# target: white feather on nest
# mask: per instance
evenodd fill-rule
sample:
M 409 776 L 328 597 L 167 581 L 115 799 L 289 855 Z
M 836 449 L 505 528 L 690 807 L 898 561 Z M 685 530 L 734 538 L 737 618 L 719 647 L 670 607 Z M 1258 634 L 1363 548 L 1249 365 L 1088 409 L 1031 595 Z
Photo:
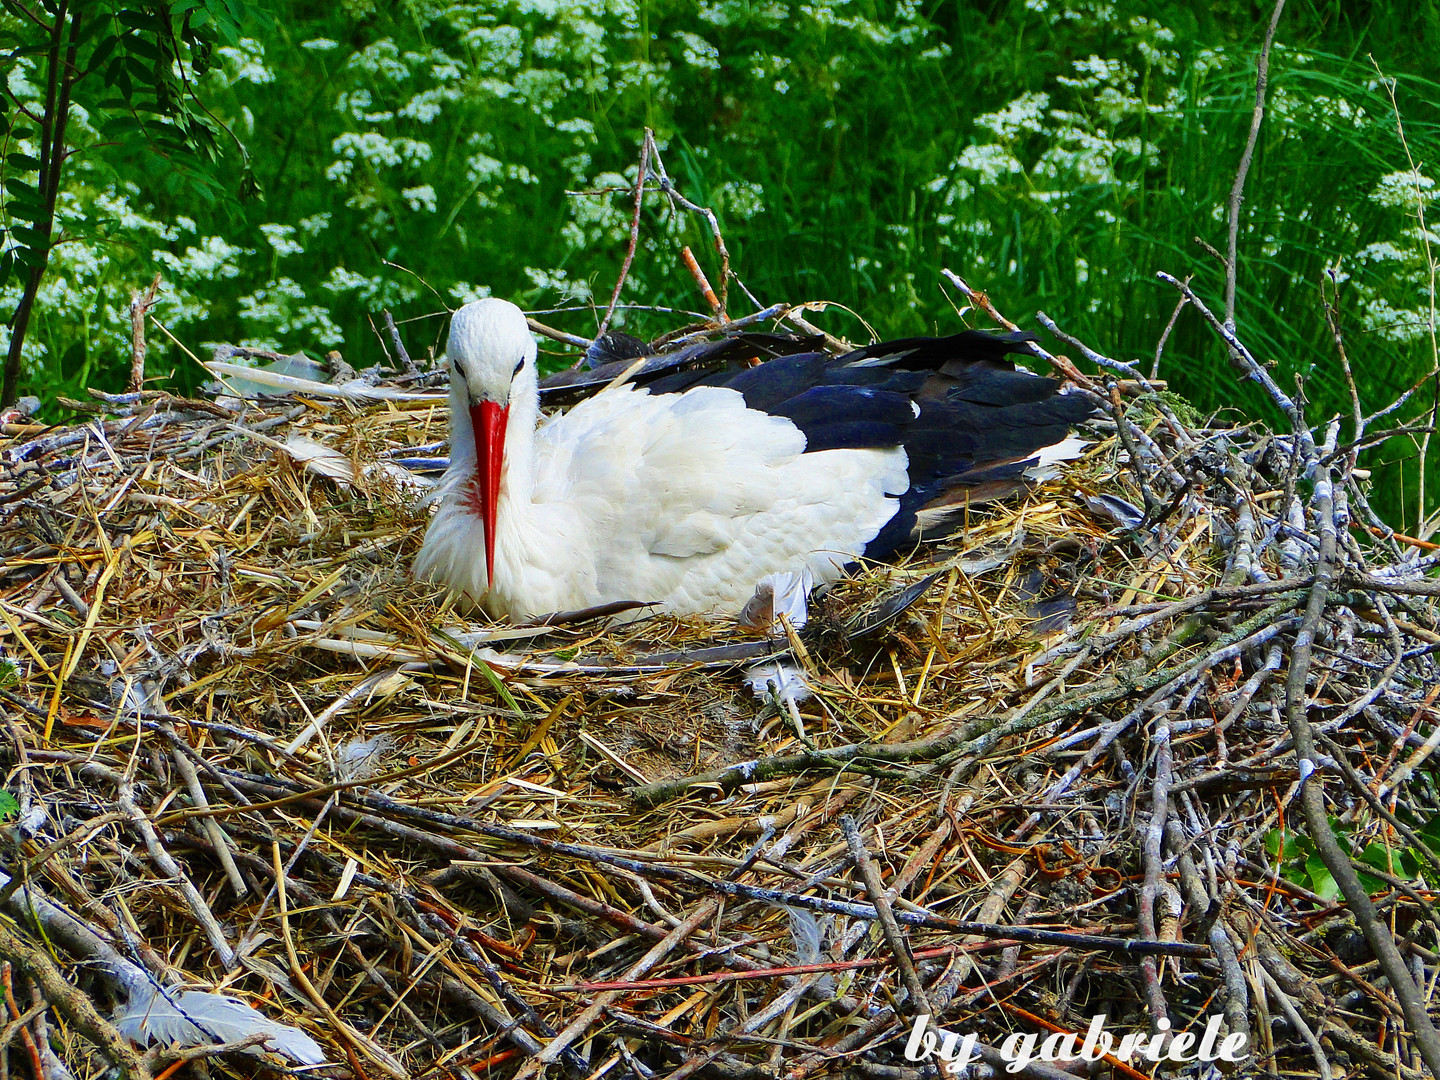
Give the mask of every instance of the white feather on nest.
M 272 1021 L 256 1010 L 233 997 L 197 990 L 155 990 L 148 997 L 141 990 L 116 1012 L 114 1024 L 125 1037 L 142 1046 L 157 1042 L 168 1045 L 194 1046 L 239 1042 L 256 1035 L 265 1035 L 270 1048 L 300 1064 L 317 1065 L 327 1060 L 324 1049 L 301 1029 Z
M 292 432 L 281 447 L 296 461 L 309 470 L 334 481 L 342 487 L 350 487 L 358 481 L 355 466 L 347 456 L 334 448 Z M 379 461 L 362 466 L 358 479 L 371 483 L 380 480 L 397 488 L 425 491 L 433 486 L 431 481 L 393 462 Z
M 778 572 L 766 575 L 758 581 L 755 592 L 737 617 L 737 623 L 744 628 L 760 633 L 779 633 L 781 613 L 785 615 L 793 629 L 803 629 L 808 617 L 808 595 L 814 587 L 814 576 L 808 568 L 803 568 L 798 572 Z
M 1036 460 L 1034 464 L 1024 470 L 1024 476 L 1030 480 L 1040 482 L 1056 479 L 1060 474 L 1058 465 L 1081 457 L 1092 443 L 1072 435 L 1057 443 L 1037 450 L 1033 456 Z

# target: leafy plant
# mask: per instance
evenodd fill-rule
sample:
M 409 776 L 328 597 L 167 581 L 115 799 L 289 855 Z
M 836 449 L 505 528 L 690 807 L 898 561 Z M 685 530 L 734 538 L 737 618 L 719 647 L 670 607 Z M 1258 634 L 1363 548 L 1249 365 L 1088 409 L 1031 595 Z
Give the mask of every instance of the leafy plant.
M 1276 828 L 1267 833 L 1265 844 L 1267 852 L 1281 864 L 1281 877 L 1307 889 L 1329 901 L 1340 895 L 1337 884 L 1317 852 L 1314 843 L 1302 833 Z M 1419 852 L 1403 847 L 1395 847 L 1371 840 L 1354 858 L 1383 873 L 1409 880 L 1423 879 L 1432 885 L 1440 884 L 1440 876 Z M 1417 829 L 1417 834 L 1434 850 L 1440 847 L 1440 817 Z M 1330 827 L 1343 846 L 1353 851 L 1356 847 L 1352 829 L 1341 825 L 1331 817 Z M 1378 877 L 1360 872 L 1359 877 L 1365 888 L 1372 892 L 1386 887 L 1386 883 Z
M 4 201 L 0 230 L 0 288 L 15 273 L 23 282 L 10 319 L 0 405 L 12 404 L 19 392 L 22 353 L 37 298 L 54 248 L 68 238 L 56 232 L 57 212 L 70 160 L 78 153 L 137 143 L 147 150 L 148 165 L 164 184 L 213 201 L 224 192 L 203 165 L 217 156 L 219 122 L 206 112 L 196 96 L 194 80 L 206 71 L 217 42 L 236 40 L 245 14 L 238 0 L 156 0 L 140 4 L 122 4 L 107 0 L 54 0 L 50 3 L 0 0 L 7 18 L 0 25 L 1 68 L 12 72 L 17 61 L 28 60 L 40 86 L 9 78 L 1 85 Z M 94 222 L 100 236 L 109 222 Z

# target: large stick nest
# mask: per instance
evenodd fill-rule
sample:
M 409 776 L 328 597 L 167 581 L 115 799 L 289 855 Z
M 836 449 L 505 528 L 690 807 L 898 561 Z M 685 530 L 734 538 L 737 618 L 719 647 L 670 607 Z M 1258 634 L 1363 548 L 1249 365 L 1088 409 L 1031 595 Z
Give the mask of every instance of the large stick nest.
M 0 617 L 10 679 L 3 693 L 7 786 L 19 805 L 7 828 L 8 929 L 0 943 L 50 1005 L 53 1050 L 77 1076 L 100 1076 L 114 986 L 85 954 L 36 929 L 40 900 L 63 908 L 160 986 L 222 990 L 318 1039 L 338 1076 L 529 1076 L 545 1066 L 572 1076 L 920 1076 L 901 1051 L 917 1013 L 995 1049 L 1014 1033 L 1082 1032 L 1101 1013 L 1115 1033 L 1203 1029 L 1212 1015 L 1249 1039 L 1243 1074 L 1420 1076 L 1407 1010 L 1435 977 L 1436 792 L 1428 756 L 1440 740 L 1432 546 L 1395 537 L 1371 515 L 1338 430 L 1205 423 L 1142 379 L 1125 386 L 1078 376 L 1108 406 L 1085 459 L 1017 501 L 975 510 L 953 539 L 848 581 L 817 602 L 803 634 L 769 643 L 719 623 L 653 618 L 614 630 L 602 619 L 531 629 L 469 626 L 407 573 L 428 513 L 380 464 L 445 438 L 439 400 L 366 403 L 306 396 L 217 405 L 154 395 L 104 402 L 86 423 L 40 431 L 10 424 L 0 447 Z M 749 692 L 731 656 L 787 653 L 814 696 Z M 930 589 L 899 615 L 867 617 L 885 597 L 934 573 Z M 340 452 L 323 470 L 284 448 L 297 435 Z M 258 1059 L 225 1051 L 208 1068 L 253 1076 Z M 127 1058 L 105 1051 L 127 1071 L 156 1071 L 175 1054 Z M 1095 1066 L 1133 1077 L 1156 1067 L 1138 1058 Z M 96 1000 L 99 1016 L 60 992 L 67 979 Z M 1333 850 L 1370 899 L 1357 909 Z M 1302 807 L 1313 796 L 1329 823 L 1319 836 Z M 1381 936 L 1413 981 L 1398 988 Z

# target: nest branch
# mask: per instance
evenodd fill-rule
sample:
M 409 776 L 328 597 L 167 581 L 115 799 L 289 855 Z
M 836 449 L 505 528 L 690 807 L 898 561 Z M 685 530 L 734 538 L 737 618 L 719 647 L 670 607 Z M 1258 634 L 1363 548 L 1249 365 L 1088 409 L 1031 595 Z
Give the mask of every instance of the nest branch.
M 1102 407 L 1085 460 L 1013 503 L 973 508 L 954 537 L 840 584 L 775 648 L 729 625 L 656 617 L 616 627 L 591 613 L 526 627 L 469 627 L 407 571 L 428 512 L 384 467 L 440 450 L 438 395 L 413 395 L 409 375 L 356 390 L 315 384 L 298 397 L 184 399 L 153 391 L 91 397 L 72 426 L 8 433 L 0 443 L 0 666 L 0 737 L 17 801 L 0 900 L 15 919 L 0 947 L 74 1031 L 63 1062 L 76 1076 L 153 1071 L 190 1055 L 259 1053 L 252 1039 L 142 1055 L 92 1003 L 160 986 L 225 987 L 289 1030 L 318 1028 L 334 1074 L 421 1076 L 441 1067 L 515 1077 L 556 1065 L 567 1074 L 899 1076 L 914 1016 L 975 1037 L 980 1060 L 1003 1064 L 1008 1038 L 1082 1032 L 1100 1012 L 1137 1038 L 1219 1024 L 1289 1071 L 1419 1076 L 1432 1051 L 1416 974 L 1434 975 L 1440 847 L 1427 824 L 1440 815 L 1429 767 L 1439 743 L 1439 552 L 1389 528 L 1369 503 L 1362 457 L 1385 423 L 1410 432 L 1404 405 L 1318 427 L 1189 284 L 1168 278 L 1287 416 L 1282 430 L 1190 420 L 1155 380 L 1044 321 L 1073 357 L 1033 352 Z M 813 316 L 822 304 L 773 304 L 733 319 L 725 312 L 724 273 L 710 319 L 675 328 L 672 344 Z M 802 656 L 809 700 L 751 698 L 733 668 Z M 332 446 L 352 471 L 322 474 L 288 450 L 291 435 Z M 869 612 L 921 581 L 935 586 L 873 626 Z M 1007 325 L 992 298 L 953 277 L 975 309 Z M 17 1000 L 7 1014 L 33 1033 L 44 1017 Z

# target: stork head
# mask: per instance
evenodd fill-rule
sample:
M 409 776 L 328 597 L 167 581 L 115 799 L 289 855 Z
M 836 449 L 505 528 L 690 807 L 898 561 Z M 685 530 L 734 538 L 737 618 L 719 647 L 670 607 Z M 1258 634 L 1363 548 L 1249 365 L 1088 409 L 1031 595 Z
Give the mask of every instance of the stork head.
M 447 348 L 450 368 L 452 423 L 452 455 L 458 458 L 469 456 L 471 448 L 463 444 L 468 436 L 472 441 L 480 501 L 479 508 L 484 528 L 487 582 L 494 582 L 495 530 L 508 416 L 517 382 L 526 387 L 534 387 L 537 348 L 522 311 L 512 303 L 498 298 L 485 298 L 465 305 L 453 315 Z

